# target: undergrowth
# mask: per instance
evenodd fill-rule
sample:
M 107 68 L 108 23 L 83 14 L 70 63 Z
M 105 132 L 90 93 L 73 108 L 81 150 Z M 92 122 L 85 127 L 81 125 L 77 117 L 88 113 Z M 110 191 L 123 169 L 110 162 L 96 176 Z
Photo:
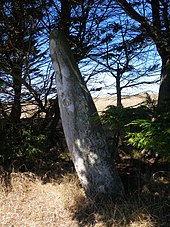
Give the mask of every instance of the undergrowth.
M 61 166 L 61 160 L 60 163 L 56 161 L 54 170 L 56 175 L 53 174 L 52 166 L 38 174 L 38 172 L 29 171 L 29 167 L 22 172 L 18 168 L 17 163 L 14 163 L 10 171 L 1 166 L 0 171 L 0 214 L 1 226 L 18 226 L 22 227 L 29 226 L 36 226 L 49 227 L 54 226 L 58 227 L 62 226 L 67 227 L 73 226 L 74 227 L 120 227 L 168 227 L 169 214 L 168 210 L 169 206 L 168 196 L 160 193 L 160 187 L 155 191 L 153 192 L 150 187 L 156 187 L 148 184 L 140 190 L 132 191 L 114 201 L 111 200 L 96 202 L 92 200 L 88 200 L 79 182 L 78 178 L 73 169 L 68 169 L 67 165 Z M 58 171 L 63 168 L 67 170 L 56 174 L 57 166 L 59 164 Z M 41 168 L 45 165 L 42 163 L 39 168 Z M 45 177 L 49 180 L 44 181 Z M 133 185 L 134 177 L 131 182 Z

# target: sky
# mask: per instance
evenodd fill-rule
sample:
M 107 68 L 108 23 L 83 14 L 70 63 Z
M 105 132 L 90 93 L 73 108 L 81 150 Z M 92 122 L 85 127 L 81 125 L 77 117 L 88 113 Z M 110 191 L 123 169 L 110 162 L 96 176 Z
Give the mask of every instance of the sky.
M 105 75 L 104 77 L 104 81 L 101 85 L 101 83 L 95 83 L 94 81 L 94 86 L 92 81 L 88 87 L 90 91 L 91 90 L 92 90 L 91 93 L 93 97 L 108 97 L 116 95 L 115 79 L 110 77 L 110 76 Z M 127 88 L 122 89 L 122 95 L 132 95 L 145 93 L 152 94 L 158 94 L 159 90 L 159 83 L 154 83 L 152 84 L 144 84 L 134 87 L 134 86 Z M 101 87 L 103 88 L 99 91 L 95 91 L 95 88 L 101 88 Z M 159 77 L 158 76 L 154 76 L 155 80 Z M 148 79 L 149 78 L 144 79 L 147 81 Z M 93 90 L 94 88 L 94 92 Z

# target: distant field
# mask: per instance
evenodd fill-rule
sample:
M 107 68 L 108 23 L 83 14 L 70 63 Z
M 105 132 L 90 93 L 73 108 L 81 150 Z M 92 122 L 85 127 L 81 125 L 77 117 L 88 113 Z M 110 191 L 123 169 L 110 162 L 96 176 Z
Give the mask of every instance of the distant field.
M 122 103 L 124 107 L 134 107 L 140 105 L 145 102 L 146 102 L 147 95 L 145 94 L 140 94 L 142 95 L 130 96 L 123 96 L 122 99 Z M 94 98 L 95 106 L 96 104 L 97 109 L 99 112 L 104 110 L 107 106 L 112 105 L 116 106 L 116 96 L 108 98 Z M 150 94 L 151 99 L 157 101 L 157 96 L 156 94 L 152 94 L 151 96 Z
M 124 107 L 135 107 L 142 104 L 142 103 L 146 102 L 147 95 L 145 94 L 140 94 L 142 95 L 130 96 L 123 96 L 122 99 L 122 103 Z M 116 96 L 112 97 L 106 98 L 97 97 L 94 97 L 93 99 L 95 104 L 98 111 L 99 112 L 104 111 L 107 106 L 112 105 L 116 106 Z M 22 103 L 22 113 L 21 118 L 28 118 L 32 116 L 38 109 L 37 105 L 33 104 Z M 156 94 L 152 94 L 151 96 L 150 94 L 151 99 L 157 101 L 157 96 Z M 10 105 L 8 104 L 6 107 L 10 109 Z M 44 114 L 42 113 L 40 115 L 42 118 Z
M 146 101 L 147 94 L 141 94 L 141 95 L 131 96 L 123 96 L 122 99 L 122 103 L 124 107 L 131 107 L 135 106 L 140 105 Z M 104 111 L 106 107 L 110 105 L 115 105 L 116 107 L 116 96 L 108 98 L 97 98 L 99 97 L 93 98 L 95 104 L 98 111 L 99 112 Z M 22 116 L 20 117 L 24 118 L 29 117 L 33 115 L 37 109 L 37 106 L 35 105 L 23 105 L 22 112 Z M 151 96 L 150 94 L 151 99 L 156 100 L 157 100 L 157 96 L 156 94 L 152 94 Z

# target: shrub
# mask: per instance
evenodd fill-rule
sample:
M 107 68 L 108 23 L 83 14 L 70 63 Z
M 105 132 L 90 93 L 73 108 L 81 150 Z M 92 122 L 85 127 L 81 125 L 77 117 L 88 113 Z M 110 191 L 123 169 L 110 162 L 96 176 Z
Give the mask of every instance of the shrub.
M 170 112 L 164 112 L 152 105 L 145 105 L 135 108 L 118 108 L 114 106 L 109 106 L 103 113 L 101 117 L 102 122 L 107 130 L 109 130 L 109 133 L 112 133 L 113 137 L 117 134 L 123 139 L 124 145 L 130 149 L 130 153 L 133 149 L 140 151 L 144 149 L 152 151 L 154 155 L 157 153 L 161 156 L 167 159 L 170 159 L 170 145 L 169 141 L 170 137 Z
M 35 134 L 35 133 L 31 128 L 29 129 L 23 129 L 22 132 L 22 141 L 21 145 L 15 148 L 18 154 L 22 155 L 31 156 L 40 152 L 42 152 L 43 149 L 46 141 L 46 139 L 45 135 L 41 134 Z
M 33 129 L 31 125 L 21 122 L 17 125 L 7 121 L 3 121 L 3 127 L 1 127 L 0 134 L 0 145 L 1 143 L 0 152 L 0 161 L 4 161 L 7 159 L 16 157 L 21 156 L 31 156 L 40 152 L 45 148 L 47 139 L 46 135 L 41 133 L 37 130 Z
M 122 139 L 126 144 L 126 136 L 125 138 L 126 130 L 125 125 L 129 124 L 130 122 L 139 118 L 149 118 L 151 110 L 150 110 L 145 106 L 141 106 L 137 108 L 121 108 L 121 109 L 114 106 L 109 106 L 103 113 L 101 117 L 101 119 L 105 129 L 106 129 L 107 133 L 111 134 L 113 135 L 109 137 L 115 138 L 113 139 L 116 147 L 118 146 L 118 137 L 121 137 L 121 141 Z M 116 141 L 115 139 L 116 137 Z
M 129 144 L 138 149 L 142 149 L 151 150 L 159 154 L 163 157 L 170 160 L 170 145 L 169 141 L 170 137 L 170 115 L 168 111 L 167 113 L 163 113 L 156 117 L 151 120 L 142 119 L 138 119 L 133 121 L 126 125 L 126 136 L 128 140 L 128 144 Z
M 145 106 L 141 106 L 136 108 L 129 108 L 131 107 L 125 108 L 118 108 L 115 106 L 108 106 L 106 110 L 107 111 L 104 111 L 101 117 L 102 122 L 103 124 L 108 126 L 113 132 L 113 133 L 115 132 L 124 130 L 124 126 L 131 122 L 132 121 L 138 119 L 147 119 L 151 118 L 152 112 L 149 108 Z

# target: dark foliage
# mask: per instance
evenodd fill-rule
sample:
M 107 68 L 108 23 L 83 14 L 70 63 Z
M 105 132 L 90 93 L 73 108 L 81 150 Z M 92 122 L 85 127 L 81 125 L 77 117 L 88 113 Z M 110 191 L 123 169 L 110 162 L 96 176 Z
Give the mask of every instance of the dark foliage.
M 147 106 L 143 105 L 136 108 L 118 108 L 114 106 L 110 106 L 103 114 L 101 118 L 102 118 L 103 123 L 111 135 L 113 139 L 113 143 L 117 142 L 114 139 L 116 135 L 119 135 L 125 146 L 127 150 L 124 150 L 124 152 L 131 152 L 135 150 L 140 153 L 143 151 L 148 152 L 154 157 L 159 155 L 164 158 L 169 159 L 170 155 L 169 150 L 170 152 L 170 146 L 169 142 L 170 134 L 170 111 L 161 112 L 159 108 Z M 115 145 L 117 146 L 120 144 L 118 143 Z

